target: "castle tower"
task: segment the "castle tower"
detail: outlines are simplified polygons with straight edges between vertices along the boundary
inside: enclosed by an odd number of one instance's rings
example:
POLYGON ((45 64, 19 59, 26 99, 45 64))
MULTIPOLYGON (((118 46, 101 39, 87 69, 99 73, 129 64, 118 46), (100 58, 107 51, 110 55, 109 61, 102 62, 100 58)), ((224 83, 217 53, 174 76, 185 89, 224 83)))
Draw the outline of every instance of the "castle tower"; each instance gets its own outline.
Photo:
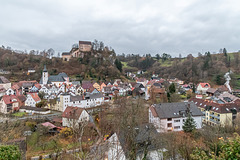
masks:
POLYGON ((43 85, 47 84, 48 80, 48 72, 46 68, 46 65, 44 65, 44 69, 42 75, 42 81, 43 85))

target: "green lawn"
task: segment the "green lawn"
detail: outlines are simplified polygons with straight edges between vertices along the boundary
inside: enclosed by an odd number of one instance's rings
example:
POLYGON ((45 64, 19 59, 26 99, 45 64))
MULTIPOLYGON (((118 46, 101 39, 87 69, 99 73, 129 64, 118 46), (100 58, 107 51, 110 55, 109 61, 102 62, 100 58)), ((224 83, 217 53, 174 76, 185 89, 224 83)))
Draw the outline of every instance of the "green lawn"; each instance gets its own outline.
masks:
POLYGON ((17 117, 22 117, 26 115, 26 113, 24 112, 17 112, 13 114, 11 114, 17 117))

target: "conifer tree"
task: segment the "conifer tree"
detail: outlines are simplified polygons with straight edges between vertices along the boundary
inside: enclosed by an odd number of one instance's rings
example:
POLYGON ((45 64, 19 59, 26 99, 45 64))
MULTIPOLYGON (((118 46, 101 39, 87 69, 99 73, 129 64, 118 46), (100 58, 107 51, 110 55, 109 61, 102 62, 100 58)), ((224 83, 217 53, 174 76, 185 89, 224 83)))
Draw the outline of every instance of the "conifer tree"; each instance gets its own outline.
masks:
POLYGON ((196 130, 196 123, 192 117, 190 113, 188 113, 188 116, 185 122, 184 123, 183 128, 184 132, 192 132, 195 128, 196 130))

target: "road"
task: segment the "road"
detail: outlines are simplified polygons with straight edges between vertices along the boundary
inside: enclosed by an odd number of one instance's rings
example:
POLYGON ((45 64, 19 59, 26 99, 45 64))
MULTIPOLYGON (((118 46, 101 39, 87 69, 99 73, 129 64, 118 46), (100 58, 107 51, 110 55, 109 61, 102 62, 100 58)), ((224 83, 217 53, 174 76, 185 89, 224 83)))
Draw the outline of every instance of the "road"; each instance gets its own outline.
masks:
POLYGON ((50 119, 54 117, 61 116, 62 114, 62 112, 52 111, 52 112, 51 114, 41 115, 30 115, 22 117, 0 117, 0 123, 7 121, 16 121, 20 120, 33 119, 43 119, 47 118, 50 119))

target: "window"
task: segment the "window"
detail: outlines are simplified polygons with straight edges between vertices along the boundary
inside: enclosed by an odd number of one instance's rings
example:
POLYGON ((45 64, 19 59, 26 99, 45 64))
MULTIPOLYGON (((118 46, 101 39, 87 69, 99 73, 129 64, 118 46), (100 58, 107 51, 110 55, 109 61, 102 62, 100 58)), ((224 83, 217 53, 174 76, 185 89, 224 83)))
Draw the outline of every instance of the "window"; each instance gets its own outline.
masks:
POLYGON ((167 126, 168 127, 172 127, 172 123, 168 123, 167 126))
POLYGON ((174 122, 180 122, 180 120, 174 120, 174 122))
POLYGON ((180 126, 174 126, 174 129, 180 129, 180 126))
POLYGON ((172 121, 172 118, 168 118, 167 121, 172 121))

